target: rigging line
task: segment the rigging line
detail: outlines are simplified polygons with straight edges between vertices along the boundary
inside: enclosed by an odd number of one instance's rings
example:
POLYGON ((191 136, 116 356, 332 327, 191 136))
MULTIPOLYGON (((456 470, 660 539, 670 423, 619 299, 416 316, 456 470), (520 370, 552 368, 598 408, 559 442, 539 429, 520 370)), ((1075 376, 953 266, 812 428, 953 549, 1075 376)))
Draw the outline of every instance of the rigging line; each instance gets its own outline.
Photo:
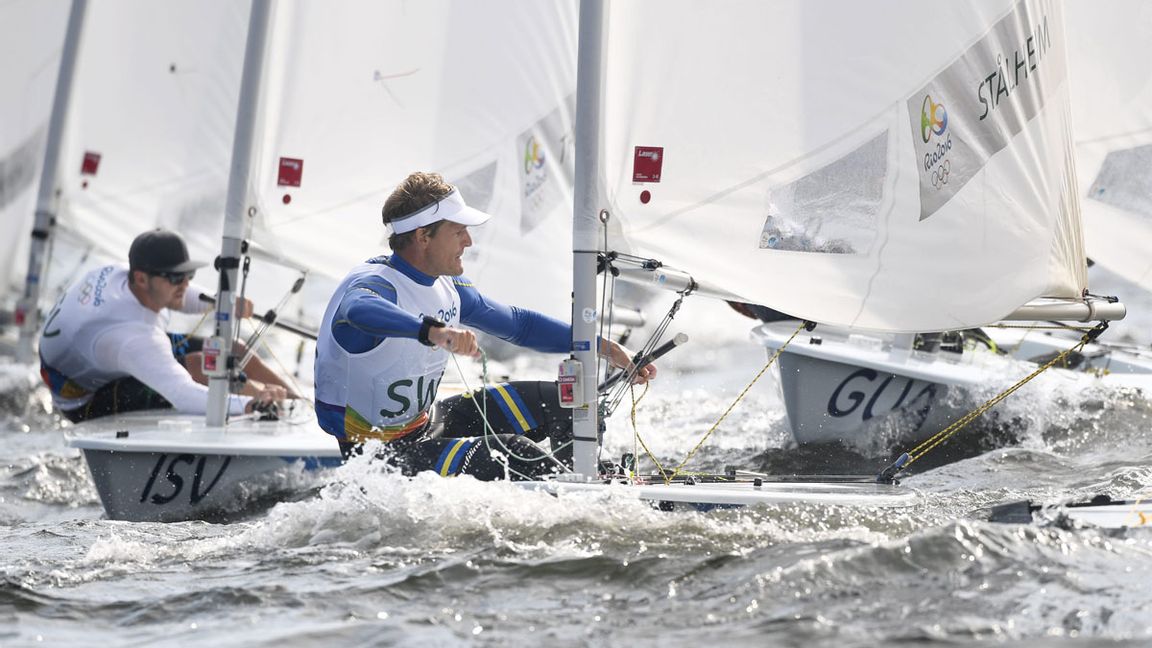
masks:
POLYGON ((681 471, 735 407, 744 397, 751 388, 775 362, 782 353, 800 332, 810 327, 811 323, 803 320, 797 328, 784 344, 779 347, 759 372, 737 397, 728 408, 704 435, 672 473, 671 477, 665 477, 665 483, 669 484, 681 471))
POLYGON ((193 327, 189 335, 196 333, 203 325, 207 319, 209 315, 215 312, 214 308, 211 310, 206 311, 201 314, 201 317, 193 327))
MULTIPOLYGON (((606 398, 606 414, 610 416, 617 409, 639 368, 633 363, 632 369, 626 370, 626 374, 617 384, 606 398)), ((657 340, 662 339, 672 321, 666 317, 651 335, 650 340, 657 340)), ((634 358, 646 356, 655 348, 655 344, 647 343, 634 358)))
MULTIPOLYGON (((630 391, 632 395, 631 422, 634 439, 634 450, 633 455, 636 456, 635 447, 635 443, 638 442, 649 458, 655 465, 662 479, 668 482, 667 472, 660 462, 655 456, 643 439, 639 433, 636 421, 636 417, 639 403, 647 393, 649 385, 647 383, 639 398, 635 397, 634 385, 630 391)), ((635 477, 630 474, 630 478, 635 477)))
MULTIPOLYGON (((644 345, 637 357, 644 357, 654 350, 658 342, 666 333, 682 304, 685 295, 681 293, 649 337, 649 342, 644 345)), ((635 366, 632 371, 628 372, 603 398, 604 410, 607 416, 611 416, 622 400, 627 387, 638 370, 635 366)))
POLYGON ((1078 352, 1088 343, 1100 335, 1108 327, 1105 321, 1084 335, 1077 343, 1008 388, 987 401, 979 407, 965 415, 908 452, 902 454, 894 465, 881 472, 881 476, 892 470, 891 477, 941 444, 976 418, 987 411, 1045 371, 1063 360, 1073 352, 1078 352))
POLYGON ((298 398, 295 400, 301 400, 305 402, 309 408, 315 411, 315 405, 312 400, 304 396, 304 391, 301 384, 291 372, 288 372, 284 364, 272 348, 267 343, 266 338, 262 337, 258 339, 258 343, 268 354, 280 370, 282 375, 286 376, 291 383, 294 390, 298 398))
MULTIPOLYGON (((490 437, 494 439, 502 451, 514 458, 526 463, 534 463, 550 459, 563 472, 571 472, 571 469, 555 458, 553 449, 546 450, 541 446, 542 456, 534 458, 525 457, 518 455, 508 448, 492 428, 487 416, 487 396, 482 406, 473 395, 473 390, 469 385, 458 359, 452 354, 452 358, 465 389, 463 397, 473 402, 474 406, 480 414, 484 429, 483 440, 491 453, 490 437)), ((480 348, 482 369, 481 378, 482 385, 486 387, 489 384, 486 353, 480 348)), ((512 470, 505 463, 505 468, 510 472, 517 472, 512 470)), ((515 473, 521 476, 530 479, 519 473, 515 473)), ((557 451, 565 446, 560 446, 557 451)))

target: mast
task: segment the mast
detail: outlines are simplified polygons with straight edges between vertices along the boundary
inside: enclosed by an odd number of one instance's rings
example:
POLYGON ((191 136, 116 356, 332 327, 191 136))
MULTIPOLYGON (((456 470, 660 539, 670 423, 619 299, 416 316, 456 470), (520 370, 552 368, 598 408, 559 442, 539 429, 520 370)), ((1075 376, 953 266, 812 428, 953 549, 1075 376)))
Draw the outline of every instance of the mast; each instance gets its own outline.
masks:
POLYGON ((24 295, 17 311, 22 317, 16 360, 23 363, 31 363, 35 356, 34 341, 39 328, 39 302, 41 291, 41 279, 46 269, 49 245, 55 225, 59 204, 59 161, 64 130, 69 109, 84 20, 87 10, 87 0, 73 0, 71 7, 49 123, 43 169, 39 185, 24 295))
POLYGON ((598 432, 596 352, 597 324, 600 314, 596 312, 596 269, 599 222, 598 198, 600 123, 600 111, 602 87, 602 54, 603 0, 582 0, 580 8, 577 83, 574 205, 573 226, 573 263, 572 354, 582 367, 581 381, 583 400, 573 411, 573 448, 575 473, 587 479, 595 479, 597 472, 598 432))
POLYGON ((246 47, 224 220, 221 253, 216 262, 219 273, 215 334, 205 346, 205 373, 209 378, 209 396, 207 410, 207 425, 223 426, 227 414, 231 383, 235 374, 231 353, 236 330, 234 302, 236 292, 238 271, 244 245, 256 208, 250 192, 254 143, 259 110, 259 101, 271 12, 270 0, 254 0, 251 11, 246 47), (209 367, 210 355, 215 362, 213 367, 209 367))

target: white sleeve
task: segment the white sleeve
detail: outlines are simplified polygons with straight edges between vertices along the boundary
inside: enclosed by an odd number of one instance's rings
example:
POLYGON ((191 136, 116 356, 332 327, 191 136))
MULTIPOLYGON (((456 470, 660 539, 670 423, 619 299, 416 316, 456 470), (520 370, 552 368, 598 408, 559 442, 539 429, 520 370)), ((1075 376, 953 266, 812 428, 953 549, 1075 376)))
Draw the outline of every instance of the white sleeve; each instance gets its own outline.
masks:
MULTIPOLYGON (((111 369, 117 369, 131 375, 167 399, 179 413, 202 414, 206 412, 209 389, 205 386, 197 383, 173 355, 169 338, 159 329, 145 325, 120 325, 104 331, 97 345, 99 360, 111 369)), ((232 415, 242 414, 251 397, 230 395, 229 410, 232 415)))
POLYGON ((189 285, 185 293, 183 303, 180 311, 184 313, 200 314, 208 311, 214 309, 214 305, 208 302, 201 301, 201 296, 207 294, 203 289, 195 285, 189 285))

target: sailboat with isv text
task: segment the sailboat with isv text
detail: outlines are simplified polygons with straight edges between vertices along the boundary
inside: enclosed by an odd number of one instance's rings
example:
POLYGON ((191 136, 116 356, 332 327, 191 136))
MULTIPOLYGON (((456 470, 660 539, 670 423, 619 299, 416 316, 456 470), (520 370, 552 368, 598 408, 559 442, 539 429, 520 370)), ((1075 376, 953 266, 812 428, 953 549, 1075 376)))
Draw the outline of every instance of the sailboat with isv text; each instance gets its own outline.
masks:
MULTIPOLYGON (((123 257, 133 236, 157 224, 183 233, 197 259, 211 246, 219 269, 212 345, 226 358, 239 334, 232 299, 242 293, 261 305, 297 286, 296 273, 307 273, 309 283, 335 282, 351 264, 386 251, 380 227, 379 210, 389 189, 415 167, 440 171, 497 217, 484 236, 492 249, 512 249, 525 231, 533 231, 541 245, 516 255, 524 263, 569 249, 567 215, 571 189, 571 105, 575 88, 575 6, 565 1, 532 3, 404 2, 348 2, 335 6, 257 1, 164 3, 131 18, 150 26, 127 35, 118 28, 115 4, 74 1, 72 42, 76 80, 63 73, 53 120, 64 166, 42 186, 35 240, 51 240, 54 225, 74 236, 84 222, 105 222, 93 244, 105 254, 123 257), (71 110, 65 96, 75 87, 83 99, 71 110), (85 88, 98 88, 105 69, 117 74, 85 98, 85 88), (76 176, 84 152, 100 154, 82 169, 76 176), (127 75, 117 56, 140 68, 127 75), (462 101, 479 87, 484 100, 462 101), (123 95, 106 92, 113 80, 123 95)), ((68 443, 83 453, 109 518, 160 521, 229 516, 309 487, 319 468, 341 462, 336 440, 321 430, 305 403, 272 421, 226 415, 225 403, 241 368, 221 361, 210 374, 208 415, 149 412, 112 416, 69 428, 68 443)), ((472 279, 495 281, 512 272, 506 258, 477 259, 472 279)), ((565 291, 536 293, 527 305, 550 313, 565 310, 565 291)), ((568 281, 567 264, 540 264, 539 279, 559 285, 568 281)), ((318 322, 327 296, 315 295, 298 310, 303 322, 318 322)))

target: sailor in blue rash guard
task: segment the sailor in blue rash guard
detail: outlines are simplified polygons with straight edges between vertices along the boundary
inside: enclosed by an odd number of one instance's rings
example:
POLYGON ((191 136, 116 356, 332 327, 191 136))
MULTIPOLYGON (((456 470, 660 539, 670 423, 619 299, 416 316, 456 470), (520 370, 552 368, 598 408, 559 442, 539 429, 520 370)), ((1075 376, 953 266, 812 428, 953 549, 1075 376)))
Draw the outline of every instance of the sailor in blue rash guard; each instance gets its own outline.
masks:
MULTIPOLYGON (((571 325, 539 313, 487 300, 463 275, 461 256, 472 241, 467 228, 487 222, 489 216, 466 205, 458 190, 435 174, 413 173, 391 194, 383 209, 384 223, 393 230, 389 240, 393 255, 374 258, 354 268, 337 289, 327 306, 318 340, 315 383, 318 420, 323 429, 338 438, 346 459, 369 439, 385 441, 385 456, 408 474, 431 469, 442 475, 470 474, 480 479, 533 478, 557 470, 557 462, 536 443, 550 442, 560 462, 570 463, 571 411, 559 407, 555 382, 508 382, 437 402, 436 393, 450 353, 478 356, 476 334, 462 326, 475 328, 520 346, 543 352, 564 353, 570 349, 571 325)), ((629 367, 631 353, 611 340, 600 340, 600 351, 614 367, 629 367)), ((656 375, 655 367, 647 366, 638 373, 637 382, 645 382, 656 375)))

